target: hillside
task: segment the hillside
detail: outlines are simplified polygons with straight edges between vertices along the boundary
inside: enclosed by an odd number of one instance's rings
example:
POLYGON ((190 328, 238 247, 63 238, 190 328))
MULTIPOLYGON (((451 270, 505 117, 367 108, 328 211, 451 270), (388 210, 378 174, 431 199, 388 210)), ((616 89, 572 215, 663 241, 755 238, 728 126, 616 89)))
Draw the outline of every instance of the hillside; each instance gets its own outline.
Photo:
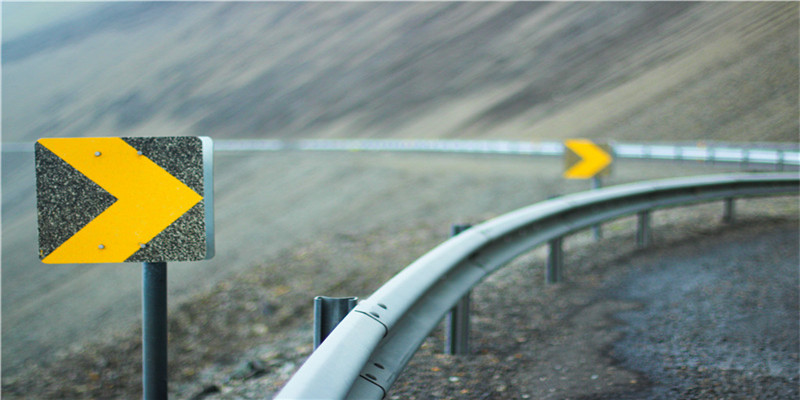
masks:
POLYGON ((112 3, 93 14, 3 43, 3 141, 30 141, 42 136, 207 135, 217 138, 288 137, 468 137, 522 139, 555 139, 579 136, 623 140, 669 140, 798 141, 798 3, 782 3, 537 3, 153 3, 112 3))

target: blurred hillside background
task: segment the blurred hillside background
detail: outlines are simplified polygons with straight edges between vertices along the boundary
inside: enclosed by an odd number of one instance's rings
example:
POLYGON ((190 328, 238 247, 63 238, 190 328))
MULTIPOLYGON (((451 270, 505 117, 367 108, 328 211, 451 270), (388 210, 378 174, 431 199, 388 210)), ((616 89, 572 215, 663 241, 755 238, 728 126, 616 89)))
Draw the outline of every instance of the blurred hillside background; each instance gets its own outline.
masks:
POLYGON ((3 21, 14 20, 28 8, 46 6, 65 16, 35 29, 3 31, 3 141, 27 141, 54 136, 207 135, 218 138, 360 137, 554 139, 572 137, 603 138, 632 141, 655 140, 798 141, 798 4, 794 2, 636 2, 614 3, 530 2, 455 3, 330 3, 125 2, 119 3, 4 3, 3 21))

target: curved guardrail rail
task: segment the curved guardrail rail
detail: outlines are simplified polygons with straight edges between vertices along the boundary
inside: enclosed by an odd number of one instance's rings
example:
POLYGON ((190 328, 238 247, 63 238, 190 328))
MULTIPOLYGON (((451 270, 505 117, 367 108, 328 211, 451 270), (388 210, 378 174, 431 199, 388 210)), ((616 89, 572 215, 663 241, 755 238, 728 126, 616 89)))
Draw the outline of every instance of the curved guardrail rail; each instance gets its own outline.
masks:
MULTIPOLYGON (((562 156, 564 152, 564 143, 555 141, 470 140, 456 139, 451 140, 435 139, 312 139, 290 140, 268 139, 254 139, 250 140, 220 140, 215 143, 216 151, 226 152, 249 151, 274 151, 291 150, 314 151, 360 151, 462 153, 493 154, 539 156, 562 156)), ((635 159, 655 159, 681 161, 697 161, 715 163, 737 163, 746 166, 771 165, 782 171, 784 167, 797 167, 800 163, 800 152, 794 143, 729 143, 712 141, 697 143, 635 143, 613 142, 609 143, 616 158, 635 159)))
MULTIPOLYGON (((262 151, 283 151, 288 150, 311 151, 361 151, 495 154, 537 156, 563 156, 564 148, 563 142, 551 141, 474 140, 412 139, 306 139, 292 140, 270 139, 233 139, 215 141, 215 152, 220 153, 262 151)), ((737 163, 747 167, 758 166, 772 166, 778 170, 800 167, 800 151, 796 143, 730 143, 709 141, 696 143, 635 143, 613 142, 609 143, 616 159, 638 159, 686 161, 696 161, 712 163, 737 163)), ((33 142, 7 142, 0 145, 0 150, 5 153, 33 153, 33 142)))
POLYGON ((795 194, 800 190, 800 176, 796 173, 718 175, 661 180, 622 185, 569 195, 535 204, 504 215, 471 228, 441 244, 405 268, 357 306, 333 331, 277 395, 275 399, 312 399, 327 398, 380 399, 384 397, 412 356, 446 313, 475 285, 494 271, 520 255, 549 241, 612 219, 660 208, 744 197, 795 194))

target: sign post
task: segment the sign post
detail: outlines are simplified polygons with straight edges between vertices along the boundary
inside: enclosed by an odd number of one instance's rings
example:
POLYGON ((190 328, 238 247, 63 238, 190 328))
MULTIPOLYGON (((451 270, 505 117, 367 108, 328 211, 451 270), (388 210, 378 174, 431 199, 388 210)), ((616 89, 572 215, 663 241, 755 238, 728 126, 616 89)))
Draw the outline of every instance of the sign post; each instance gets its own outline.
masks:
MULTIPOLYGON (((602 187, 602 177, 609 175, 613 161, 613 151, 608 144, 598 144, 586 139, 574 139, 565 141, 564 161, 565 165, 564 178, 569 179, 592 179, 592 189, 598 189, 602 187)), ((602 236, 602 231, 600 225, 596 225, 592 228, 594 239, 600 239, 602 236)))
POLYGON ((143 360, 143 399, 167 399, 168 388, 167 363, 167 339, 168 335, 167 326, 167 265, 164 261, 155 263, 143 263, 143 281, 142 285, 143 313, 143 334, 142 338, 143 360))
POLYGON ((35 146, 38 224, 39 230, 39 256, 42 262, 52 264, 142 262, 143 342, 143 391, 145 400, 167 399, 167 261, 194 261, 212 258, 214 254, 213 191, 213 143, 208 137, 145 137, 125 138, 107 137, 103 138, 54 138, 40 139, 35 146))

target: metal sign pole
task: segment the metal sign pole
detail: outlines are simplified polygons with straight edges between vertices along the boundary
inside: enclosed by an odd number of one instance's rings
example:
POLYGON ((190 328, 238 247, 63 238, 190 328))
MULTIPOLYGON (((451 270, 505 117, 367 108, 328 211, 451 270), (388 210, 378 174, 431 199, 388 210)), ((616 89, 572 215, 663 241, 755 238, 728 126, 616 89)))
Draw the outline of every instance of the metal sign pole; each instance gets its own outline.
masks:
POLYGON ((213 177, 213 141, 207 137, 174 136, 166 137, 42 138, 35 143, 37 202, 39 221, 39 258, 46 264, 142 262, 142 373, 143 399, 148 400, 166 400, 168 395, 167 348, 167 261, 195 261, 212 258, 214 254, 213 177), (151 243, 142 243, 143 238, 161 238, 151 243), (106 210, 99 216, 92 211, 98 209, 106 210), (124 174, 108 173, 124 170, 124 174), (74 221, 90 221, 82 225, 74 221))
POLYGON ((143 267, 143 400, 167 400, 167 395, 167 294, 167 262, 156 262, 152 263, 144 262, 143 267))

